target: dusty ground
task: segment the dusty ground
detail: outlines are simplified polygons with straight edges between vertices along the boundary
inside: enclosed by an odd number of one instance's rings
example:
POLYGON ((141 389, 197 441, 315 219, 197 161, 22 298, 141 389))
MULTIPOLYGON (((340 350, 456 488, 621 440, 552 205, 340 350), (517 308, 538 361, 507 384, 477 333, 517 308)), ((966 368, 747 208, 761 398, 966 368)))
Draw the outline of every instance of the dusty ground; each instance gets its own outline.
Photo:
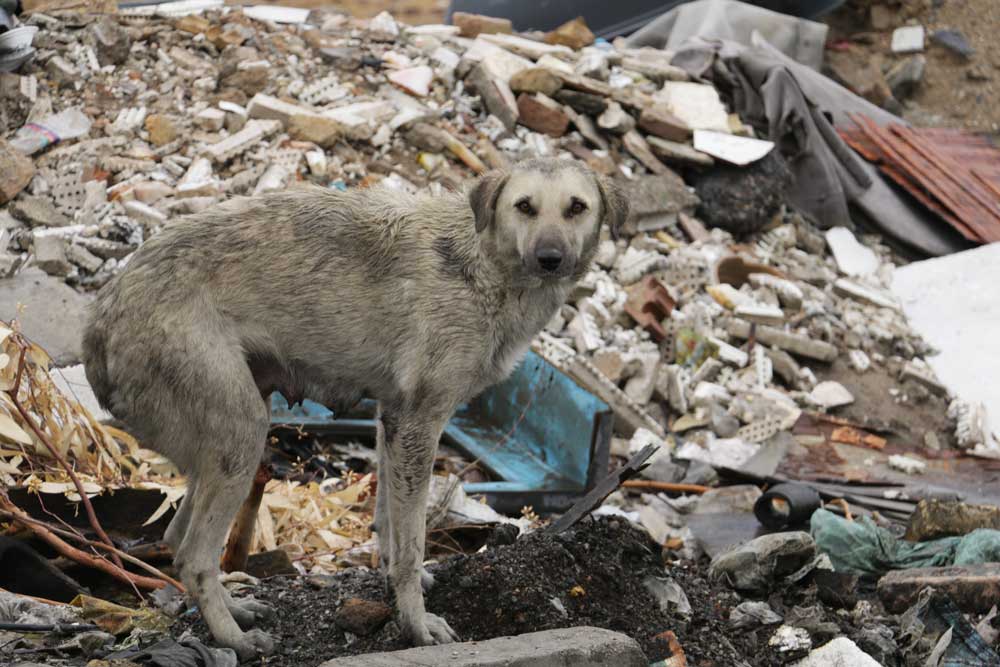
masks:
POLYGON ((827 21, 831 26, 831 44, 848 39, 860 62, 874 61, 886 70, 905 56, 892 56, 890 49, 892 28, 916 21, 924 26, 928 34, 940 29, 950 29, 962 32, 976 52, 970 59, 964 59, 944 47, 929 41, 926 49, 927 65, 923 82, 905 107, 904 117, 916 125, 954 127, 1000 135, 1000 42, 997 38, 997 30, 1000 26, 1000 4, 995 0, 937 0, 920 3, 909 2, 910 11, 896 10, 891 28, 880 31, 874 30, 868 18, 867 8, 873 3, 867 0, 847 4, 827 21))
MULTIPOLYGON (((670 656, 653 638, 668 629, 676 634, 690 665, 728 667, 784 664, 766 645, 773 629, 734 631, 728 625, 730 610, 742 601, 734 592, 705 580, 703 563, 663 563, 660 547, 640 531, 615 518, 587 522, 560 537, 534 534, 511 545, 494 546, 477 555, 451 557, 432 569, 438 582, 427 597, 427 610, 444 616, 464 640, 475 640, 562 627, 586 625, 602 627, 629 634, 639 642, 651 662, 670 656), (685 589, 694 613, 689 620, 661 610, 642 584, 644 577, 670 575, 685 589), (558 600, 564 612, 552 602, 558 600)), ((369 570, 353 569, 320 582, 303 578, 277 578, 264 582, 254 595, 278 606, 279 614, 266 629, 280 640, 280 653, 265 662, 286 667, 312 667, 332 657, 405 648, 392 621, 369 637, 350 636, 335 627, 335 611, 350 597, 387 603, 382 575, 369 570)), ((768 602, 780 613, 788 613, 793 607, 816 605, 817 587, 808 583, 773 594, 768 602)), ((858 632, 848 615, 823 609, 819 615, 846 634, 858 632)), ((193 631, 208 642, 207 627, 196 618, 179 621, 176 633, 193 622, 193 631)))

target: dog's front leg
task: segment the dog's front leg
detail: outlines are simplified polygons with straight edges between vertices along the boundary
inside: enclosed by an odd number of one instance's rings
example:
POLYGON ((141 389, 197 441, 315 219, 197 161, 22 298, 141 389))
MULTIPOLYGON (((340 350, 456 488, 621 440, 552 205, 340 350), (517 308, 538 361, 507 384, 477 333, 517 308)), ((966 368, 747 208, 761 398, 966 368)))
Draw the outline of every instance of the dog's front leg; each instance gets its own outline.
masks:
POLYGON ((430 478, 438 440, 448 416, 429 417, 427 412, 411 410, 386 411, 381 416, 385 448, 381 463, 386 464, 391 544, 389 570, 389 583, 394 593, 401 631, 416 645, 426 645, 448 643, 458 640, 457 635, 441 617, 426 613, 421 583, 422 563, 424 557, 426 526, 426 507, 430 478))

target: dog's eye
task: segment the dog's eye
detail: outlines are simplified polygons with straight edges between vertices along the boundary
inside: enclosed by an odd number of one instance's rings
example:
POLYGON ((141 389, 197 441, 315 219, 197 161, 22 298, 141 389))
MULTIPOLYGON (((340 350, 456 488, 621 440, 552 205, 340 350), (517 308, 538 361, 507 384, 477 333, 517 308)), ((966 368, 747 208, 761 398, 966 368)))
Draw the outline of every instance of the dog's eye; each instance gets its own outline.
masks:
POLYGON ((533 210, 531 205, 529 201, 525 200, 521 200, 516 204, 516 208, 522 213, 528 215, 532 214, 533 210))
POLYGON ((569 210, 570 216, 576 216, 582 214, 587 208, 586 204, 579 200, 574 200, 571 205, 569 210))

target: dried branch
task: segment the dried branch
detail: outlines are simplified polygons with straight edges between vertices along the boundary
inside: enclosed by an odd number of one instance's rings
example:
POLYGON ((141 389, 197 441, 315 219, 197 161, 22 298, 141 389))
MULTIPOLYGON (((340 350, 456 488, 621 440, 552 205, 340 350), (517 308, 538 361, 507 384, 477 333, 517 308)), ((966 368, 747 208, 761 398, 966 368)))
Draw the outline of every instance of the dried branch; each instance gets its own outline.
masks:
POLYGON ((64 469, 76 488, 86 512, 90 525, 98 536, 111 550, 110 555, 116 566, 120 569, 124 567, 111 540, 102 527, 81 482, 67 461, 53 444, 44 432, 40 429, 31 415, 22 405, 18 397, 18 391, 24 367, 26 352, 29 346, 18 331, 11 334, 21 350, 17 375, 14 387, 7 393, 24 421, 64 469))
POLYGON ((54 527, 32 517, 15 505, 4 493, 0 493, 0 510, 9 518, 23 525, 51 546, 56 552, 76 562, 102 571, 117 579, 136 587, 149 590, 162 588, 169 583, 184 592, 184 585, 146 563, 102 542, 93 541, 65 530, 54 527), (76 548, 65 542, 62 537, 78 541, 90 547, 107 551, 154 575, 156 579, 131 573, 100 556, 96 556, 76 548))

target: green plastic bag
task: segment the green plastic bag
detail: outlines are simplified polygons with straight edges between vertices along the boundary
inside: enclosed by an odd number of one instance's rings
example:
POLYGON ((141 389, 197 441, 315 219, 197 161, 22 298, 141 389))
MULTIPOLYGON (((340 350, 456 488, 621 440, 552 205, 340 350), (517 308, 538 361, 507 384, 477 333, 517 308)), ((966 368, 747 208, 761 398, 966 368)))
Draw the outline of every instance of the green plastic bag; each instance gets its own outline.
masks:
POLYGON ((878 527, 866 516, 854 521, 848 521, 826 510, 820 509, 813 513, 810 523, 810 532, 820 551, 827 554, 836 570, 855 573, 870 578, 878 578, 890 570, 957 565, 969 565, 990 562, 1000 562, 1000 530, 980 529, 960 537, 949 537, 923 542, 909 542, 895 537, 888 530, 878 527))

